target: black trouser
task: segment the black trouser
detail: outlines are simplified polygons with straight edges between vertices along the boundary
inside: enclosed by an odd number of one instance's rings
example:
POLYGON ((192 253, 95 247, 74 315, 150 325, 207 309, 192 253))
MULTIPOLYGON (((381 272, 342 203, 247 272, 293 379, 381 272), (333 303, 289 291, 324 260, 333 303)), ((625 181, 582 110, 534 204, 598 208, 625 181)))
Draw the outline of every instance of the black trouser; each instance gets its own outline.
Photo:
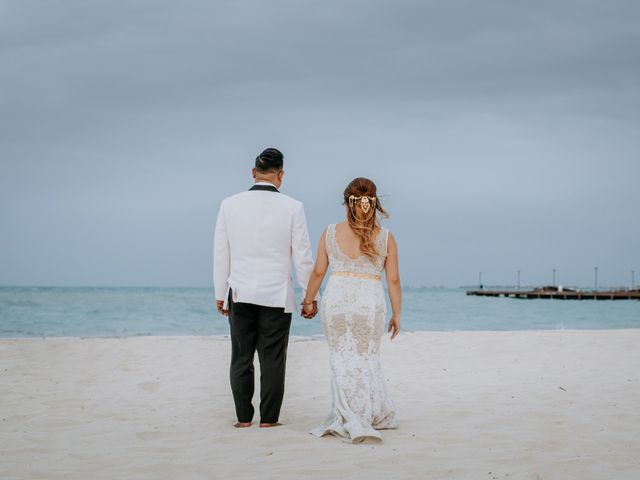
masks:
POLYGON ((257 348, 261 372, 260 383, 261 388, 260 411, 260 422, 265 423, 274 423, 278 421, 284 393, 287 347, 292 313, 284 313, 284 308, 269 307, 246 303, 234 303, 229 293, 229 319, 232 347, 232 355, 230 369, 230 380, 238 422, 251 422, 254 414, 252 399, 254 392, 254 372, 253 361, 257 348))

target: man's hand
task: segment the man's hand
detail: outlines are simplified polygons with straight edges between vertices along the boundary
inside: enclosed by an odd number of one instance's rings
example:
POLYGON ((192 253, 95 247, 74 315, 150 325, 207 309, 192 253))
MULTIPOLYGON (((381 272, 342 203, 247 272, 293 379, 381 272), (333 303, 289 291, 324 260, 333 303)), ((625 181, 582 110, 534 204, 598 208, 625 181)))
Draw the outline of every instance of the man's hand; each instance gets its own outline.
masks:
POLYGON ((217 310, 220 314, 224 316, 228 316, 228 310, 223 309, 224 301, 222 300, 216 300, 216 306, 217 310))
POLYGON ((311 319, 315 317, 315 316, 318 312, 317 301, 313 301, 312 304, 305 304, 303 303, 302 311, 301 315, 306 319, 311 319))

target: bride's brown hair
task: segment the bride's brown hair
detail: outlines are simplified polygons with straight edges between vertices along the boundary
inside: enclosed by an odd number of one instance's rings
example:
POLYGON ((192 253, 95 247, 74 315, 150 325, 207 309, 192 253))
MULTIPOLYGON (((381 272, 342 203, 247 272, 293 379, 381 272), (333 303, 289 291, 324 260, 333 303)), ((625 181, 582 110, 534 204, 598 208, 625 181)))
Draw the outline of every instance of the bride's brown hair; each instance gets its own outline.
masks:
POLYGON ((349 225, 353 231, 360 238, 360 249, 362 253, 372 261, 378 256, 385 256, 387 252, 378 252, 375 247, 375 239, 374 232, 380 227, 379 217, 386 218, 389 216, 382 206, 380 200, 377 196, 377 188, 374 182, 364 177, 358 177, 351 181, 344 191, 344 203, 347 208, 347 220, 349 225))

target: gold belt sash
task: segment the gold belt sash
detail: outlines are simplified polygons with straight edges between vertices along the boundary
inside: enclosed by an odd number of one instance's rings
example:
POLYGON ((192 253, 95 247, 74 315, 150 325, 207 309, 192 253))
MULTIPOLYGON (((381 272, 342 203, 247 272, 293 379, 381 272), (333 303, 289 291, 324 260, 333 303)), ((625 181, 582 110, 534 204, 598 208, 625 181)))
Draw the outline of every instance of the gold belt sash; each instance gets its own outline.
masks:
POLYGON ((358 273, 346 271, 336 271, 331 273, 332 275, 356 278, 361 278, 379 281, 381 280, 381 275, 370 274, 362 273, 358 273))

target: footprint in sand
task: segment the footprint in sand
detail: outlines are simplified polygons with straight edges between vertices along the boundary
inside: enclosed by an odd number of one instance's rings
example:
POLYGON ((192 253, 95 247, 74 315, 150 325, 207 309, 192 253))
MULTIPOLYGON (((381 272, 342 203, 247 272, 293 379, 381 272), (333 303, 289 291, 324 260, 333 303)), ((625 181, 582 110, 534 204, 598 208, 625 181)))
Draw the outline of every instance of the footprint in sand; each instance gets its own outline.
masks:
POLYGON ((156 392, 160 387, 160 383, 158 382, 143 382, 138 384, 139 387, 144 390, 150 392, 156 392))
POLYGON ((139 432, 135 435, 139 438, 143 440, 153 440, 165 438, 169 437, 172 435, 168 432, 156 431, 146 431, 144 432, 139 432))

